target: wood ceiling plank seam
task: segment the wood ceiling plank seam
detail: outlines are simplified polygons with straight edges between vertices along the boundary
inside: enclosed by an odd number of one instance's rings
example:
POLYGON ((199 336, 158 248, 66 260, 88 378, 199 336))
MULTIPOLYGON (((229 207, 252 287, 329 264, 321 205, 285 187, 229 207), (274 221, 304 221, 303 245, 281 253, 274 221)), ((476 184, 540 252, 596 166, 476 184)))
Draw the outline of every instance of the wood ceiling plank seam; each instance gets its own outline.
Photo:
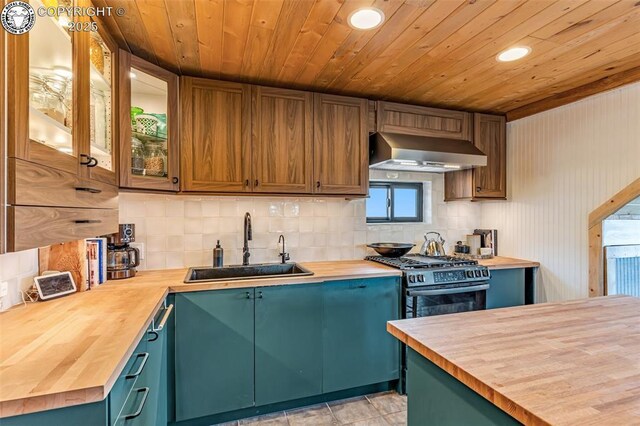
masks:
POLYGON ((223 28, 225 9, 225 0, 197 0, 195 3, 195 16, 199 47, 200 62, 202 69, 202 75, 214 78, 220 78, 223 56, 223 28))
POLYGON ((375 0, 372 6, 382 11, 385 16, 385 23, 375 29, 366 31, 358 30, 352 31, 343 43, 337 46, 330 58, 320 72, 316 80, 315 84, 321 87, 327 87, 343 71, 345 66, 351 63, 357 54, 378 34, 385 28, 385 24, 393 19, 396 13, 404 4, 403 0, 392 1, 382 0, 375 0))
POLYGON ((512 121, 576 101, 601 92, 614 89, 640 80, 640 66, 612 75, 582 86, 577 87, 556 95, 534 102, 522 106, 506 112, 507 121, 512 121))
POLYGON ((110 0, 108 5, 115 9, 122 7, 126 12, 116 20, 120 29, 126 40, 130 52, 135 55, 155 64, 157 64, 157 59, 151 47, 151 44, 144 26, 140 25, 142 19, 135 1, 131 0, 110 0))
MULTIPOLYGON (((100 17, 99 22, 103 23, 106 27, 106 29, 109 33, 114 39, 119 46, 121 48, 130 52, 130 48, 114 17, 110 15, 100 17)), ((92 0, 95 7, 103 8, 107 7, 106 0, 92 0)))
POLYGON ((374 0, 357 0, 355 1, 345 2, 339 10, 327 29, 327 30, 304 65, 300 67, 295 77, 294 81, 296 85, 314 87, 317 77, 335 50, 334 46, 338 45, 344 42, 353 30, 347 23, 349 13, 354 10, 361 7, 370 7, 374 0))
POLYGON ((194 0, 169 1, 165 0, 165 4, 169 21, 173 29, 173 35, 178 61, 182 74, 191 75, 197 75, 200 68, 199 51, 199 46, 195 15, 195 4, 194 0))
POLYGON ((306 1, 298 2, 295 0, 286 0, 280 13, 280 19, 287 25, 279 25, 275 30, 272 37, 260 71, 261 78, 267 81, 275 81, 292 49, 299 33, 307 18, 315 2, 306 1))
POLYGON ((386 20, 382 28, 355 56, 344 68, 341 73, 334 78, 330 84, 331 88, 337 90, 344 89, 347 84, 372 60, 380 56, 388 46, 385 42, 388 40, 395 40, 399 37, 422 16, 435 1, 433 0, 424 3, 422 6, 413 4, 405 1, 391 19, 386 20))
MULTIPOLYGON (((420 84, 411 91, 406 93, 403 97, 425 98, 427 93, 436 93, 439 98, 439 90, 435 87, 443 85, 448 87, 456 81, 465 80, 468 70, 485 60, 489 58, 493 58, 501 51, 513 45, 528 35, 533 28, 537 29, 544 25, 541 21, 546 22, 557 17, 562 12, 567 13, 572 4, 576 8, 580 2, 574 1, 567 6, 567 1, 551 2, 541 2, 536 1, 527 3, 514 11, 514 16, 520 16, 517 12, 526 5, 541 6, 541 9, 528 7, 522 11, 529 17, 524 20, 511 21, 513 25, 510 29, 504 22, 495 23, 488 31, 493 31, 497 29, 496 33, 500 35, 495 38, 488 37, 489 41, 479 48, 474 49, 473 40, 455 50, 438 65, 435 70, 429 70, 429 67, 424 65, 416 67, 429 76, 424 83, 420 84)), ((402 74, 399 78, 406 78, 402 74)))
MULTIPOLYGON (((499 97, 506 91, 505 86, 509 88, 509 100, 519 96, 524 91, 536 90, 540 86, 548 87, 551 82, 573 77, 574 74, 583 72, 587 69, 598 67, 609 58, 620 59, 619 55, 621 52, 625 56, 629 56, 634 53, 633 46, 640 42, 639 32, 640 28, 640 18, 636 25, 625 25, 625 29, 633 30, 631 34, 618 32, 614 35, 607 33, 598 39, 582 44, 580 49, 568 50, 560 62, 554 62, 558 56, 554 55, 550 60, 543 63, 536 72, 541 72, 543 77, 534 79, 529 78, 526 84, 508 80, 506 84, 490 86, 483 91, 462 98, 460 102, 468 102, 472 103, 485 99, 487 94, 491 93, 492 103, 487 104, 491 107, 497 105, 499 97), (544 66, 550 63, 555 65, 551 68, 544 66)), ((522 81, 522 78, 516 75, 510 79, 522 81)), ((509 102, 502 98, 501 102, 509 102)))
POLYGON ((177 55, 166 7, 164 7, 164 2, 159 3, 154 0, 137 0, 136 4, 138 8, 142 21, 141 23, 144 27, 150 41, 150 45, 157 59, 158 65, 174 72, 180 72, 177 55))
POLYGON ((379 79, 386 80, 393 78, 394 71, 402 61, 402 57, 413 49, 413 47, 455 11, 467 3, 463 0, 455 0, 457 1, 436 2, 414 22, 413 28, 409 28, 409 31, 396 39, 385 51, 388 52, 383 57, 375 59, 356 75, 356 79, 347 86, 348 90, 367 90, 375 92, 374 86, 379 79))
MULTIPOLYGON (((585 74, 581 75, 580 78, 576 78, 567 72, 563 73, 557 77, 550 78, 547 84, 544 94, 533 96, 529 96, 521 100, 518 99, 514 100, 504 101, 491 107, 504 111, 508 111, 558 95, 570 90, 574 87, 584 86, 596 81, 609 77, 636 67, 640 64, 640 43, 631 47, 632 53, 622 58, 616 59, 616 57, 607 56, 602 59, 599 64, 585 74)), ((623 51, 617 51, 618 55, 624 54, 623 51)))
POLYGON ((423 74, 422 68, 416 69, 419 63, 425 61, 432 62, 428 55, 430 51, 456 31, 472 20, 494 3, 496 1, 482 1, 484 2, 465 3, 457 9, 443 21, 421 39, 404 55, 399 63, 393 64, 391 69, 383 74, 381 81, 385 81, 384 76, 388 78, 390 83, 385 83, 385 90, 394 93, 402 87, 419 79, 423 74))
POLYGON ((331 23, 342 6, 344 6, 344 2, 336 1, 316 0, 294 43, 294 45, 277 77, 278 81, 285 82, 294 80, 298 72, 306 62, 328 29, 331 23), (302 62, 302 66, 298 65, 302 62))
POLYGON ((283 0, 271 0, 267 1, 263 0, 255 3, 253 8, 252 15, 247 36, 247 40, 240 74, 245 77, 255 78, 263 62, 275 28, 278 26, 283 4, 283 0))
POLYGON ((256 3, 249 0, 225 0, 224 18, 223 27, 223 44, 222 57, 221 76, 225 78, 230 78, 236 80, 240 80, 240 73, 247 43, 248 36, 252 13, 256 3))

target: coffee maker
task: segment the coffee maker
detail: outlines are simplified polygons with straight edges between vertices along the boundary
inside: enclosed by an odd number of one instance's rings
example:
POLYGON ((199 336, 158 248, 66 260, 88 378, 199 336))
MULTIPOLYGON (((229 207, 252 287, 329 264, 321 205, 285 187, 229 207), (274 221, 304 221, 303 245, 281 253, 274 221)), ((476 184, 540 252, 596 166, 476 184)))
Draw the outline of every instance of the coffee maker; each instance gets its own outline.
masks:
POLYGON ((134 277, 136 273, 135 267, 139 266, 140 260, 140 254, 138 249, 130 246, 130 242, 135 242, 135 224, 119 224, 119 232, 105 236, 107 239, 107 279, 111 280, 120 279, 124 279, 134 277))

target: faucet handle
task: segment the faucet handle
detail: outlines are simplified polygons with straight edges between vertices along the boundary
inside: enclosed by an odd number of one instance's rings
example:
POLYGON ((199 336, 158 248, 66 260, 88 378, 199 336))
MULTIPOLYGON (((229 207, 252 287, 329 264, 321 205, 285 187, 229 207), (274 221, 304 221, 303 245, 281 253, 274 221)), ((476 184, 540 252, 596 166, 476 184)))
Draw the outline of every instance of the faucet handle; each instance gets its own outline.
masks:
POLYGON ((290 259, 290 254, 288 253, 283 253, 284 259, 285 261, 289 261, 290 259))

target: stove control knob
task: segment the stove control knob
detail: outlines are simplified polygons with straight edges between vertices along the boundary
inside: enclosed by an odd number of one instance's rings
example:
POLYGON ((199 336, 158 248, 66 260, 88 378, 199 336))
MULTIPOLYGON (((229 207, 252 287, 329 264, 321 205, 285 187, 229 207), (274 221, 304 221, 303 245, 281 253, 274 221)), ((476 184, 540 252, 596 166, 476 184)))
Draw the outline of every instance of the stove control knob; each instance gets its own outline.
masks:
POLYGON ((418 275, 417 278, 419 282, 424 282, 425 280, 424 275, 418 275))
POLYGON ((408 281, 411 283, 415 283, 416 281, 416 277, 414 275, 410 275, 408 278, 408 281))
POLYGON ((489 275, 489 273, 487 269, 483 269, 485 270, 482 270, 482 274, 484 277, 488 277, 489 275))
POLYGON ((481 277, 481 271, 479 270, 475 270, 475 277, 481 277))
POLYGON ((474 276, 474 274, 472 270, 468 270, 467 269, 466 274, 468 278, 473 278, 474 276))

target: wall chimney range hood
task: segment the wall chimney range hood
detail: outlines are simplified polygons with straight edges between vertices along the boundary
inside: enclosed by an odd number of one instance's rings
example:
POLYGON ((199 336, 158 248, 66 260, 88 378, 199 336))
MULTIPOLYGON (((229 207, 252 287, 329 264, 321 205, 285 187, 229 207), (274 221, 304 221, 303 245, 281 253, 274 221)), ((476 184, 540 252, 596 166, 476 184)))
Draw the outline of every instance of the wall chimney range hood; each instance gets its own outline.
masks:
POLYGON ((370 136, 370 168, 377 169, 404 171, 435 172, 439 173, 484 166, 488 165, 486 155, 469 141, 392 133, 379 132, 370 136))

